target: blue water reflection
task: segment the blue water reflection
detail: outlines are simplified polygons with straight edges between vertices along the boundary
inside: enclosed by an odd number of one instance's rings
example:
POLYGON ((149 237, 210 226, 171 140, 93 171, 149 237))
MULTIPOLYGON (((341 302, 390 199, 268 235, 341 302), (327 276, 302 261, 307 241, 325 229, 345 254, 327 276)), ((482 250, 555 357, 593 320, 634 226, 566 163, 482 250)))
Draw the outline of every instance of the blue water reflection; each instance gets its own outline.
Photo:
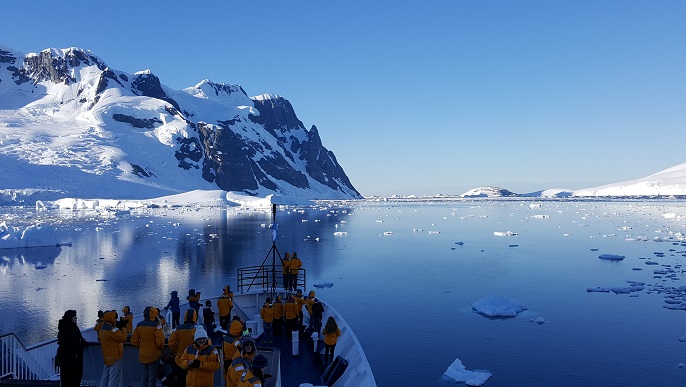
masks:
MULTIPOLYGON (((486 369, 494 373, 486 386, 685 386, 686 370, 677 366, 686 359, 680 337, 686 334, 683 311, 664 309, 667 290, 684 285, 681 265, 686 257, 686 209, 680 201, 472 201, 437 203, 347 203, 343 206, 317 206, 279 211, 278 249, 282 253, 296 251, 303 260, 310 285, 316 281, 331 281, 334 287, 314 290, 342 313, 362 342, 379 385, 422 386, 454 384, 440 377, 456 357, 470 369, 486 369), (513 319, 487 319, 471 310, 471 304, 488 295, 509 295, 529 308, 513 319), (627 287, 627 281, 645 281, 646 290, 626 295, 586 292, 586 287, 627 287), (627 256, 621 263, 596 258, 603 253, 627 256), (654 268, 674 268, 672 276, 654 276, 654 268), (509 230, 518 235, 502 237, 493 234, 509 230), (547 322, 541 325, 531 322, 541 315, 547 322), (645 265, 648 260, 658 261, 660 267, 645 265)), ((218 295, 225 284, 235 287, 237 268, 262 263, 272 245, 269 213, 231 209, 171 210, 135 213, 122 218, 104 220, 96 217, 58 217, 53 221, 72 242, 72 247, 0 251, 0 313, 0 332, 16 331, 28 344, 55 336, 57 321, 65 309, 77 309, 82 327, 93 324, 98 309, 121 309, 128 304, 137 314, 147 305, 165 306, 172 289, 184 296, 190 287, 209 295, 218 295)))

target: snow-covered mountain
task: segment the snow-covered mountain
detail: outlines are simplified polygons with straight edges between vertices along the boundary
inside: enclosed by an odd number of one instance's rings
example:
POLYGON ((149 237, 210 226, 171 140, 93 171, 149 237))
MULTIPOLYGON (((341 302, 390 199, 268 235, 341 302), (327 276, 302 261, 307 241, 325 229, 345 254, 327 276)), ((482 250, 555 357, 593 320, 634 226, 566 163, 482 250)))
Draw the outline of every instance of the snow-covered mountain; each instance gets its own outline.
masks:
POLYGON ((485 186, 487 187, 478 187, 470 190, 458 196, 460 197, 471 198, 477 198, 510 197, 517 196, 517 194, 503 188, 499 187, 485 186))
POLYGON ((561 189, 549 189, 523 194, 517 194, 499 187, 483 187, 475 188, 460 195, 462 197, 571 197, 662 197, 669 196, 686 197, 686 162, 678 165, 639 179, 605 185, 597 187, 577 190, 561 189))
POLYGON ((628 181, 604 185, 593 188, 589 188, 573 191, 573 196, 641 196, 686 196, 686 162, 653 174, 646 177, 628 181))
POLYGON ((333 153, 324 147, 315 126, 307 130, 297 117, 289 101, 278 95, 263 95, 250 98, 240 86, 214 83, 207 80, 180 91, 167 88, 148 70, 131 74, 109 68, 103 60, 89 51, 77 48, 47 49, 37 53, 24 54, 0 45, 0 165, 0 203, 34 202, 38 199, 52 200, 62 197, 137 199, 161 196, 194 190, 222 190, 252 195, 265 196, 271 193, 309 199, 348 199, 361 197, 348 178, 333 153))

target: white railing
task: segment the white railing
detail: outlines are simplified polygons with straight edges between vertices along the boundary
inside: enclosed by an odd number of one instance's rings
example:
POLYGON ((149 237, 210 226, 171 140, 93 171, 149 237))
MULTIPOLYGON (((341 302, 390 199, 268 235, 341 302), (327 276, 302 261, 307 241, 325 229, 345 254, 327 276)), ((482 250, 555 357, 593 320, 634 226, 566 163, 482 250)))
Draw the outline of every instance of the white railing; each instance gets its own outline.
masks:
POLYGON ((55 370, 54 359, 57 347, 56 339, 49 341, 26 348, 14 334, 8 334, 0 337, 0 375, 12 375, 13 378, 24 380, 44 380, 52 377, 59 373, 55 370))

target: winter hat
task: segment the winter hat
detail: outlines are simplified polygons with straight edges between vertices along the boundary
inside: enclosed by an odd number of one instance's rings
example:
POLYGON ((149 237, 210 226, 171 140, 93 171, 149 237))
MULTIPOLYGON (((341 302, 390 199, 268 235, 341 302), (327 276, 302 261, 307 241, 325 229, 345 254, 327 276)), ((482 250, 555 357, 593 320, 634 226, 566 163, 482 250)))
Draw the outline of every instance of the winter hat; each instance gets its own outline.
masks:
POLYGON ((172 297, 177 297, 178 293, 177 291, 172 291, 171 294, 172 297))
POLYGON ((267 367, 268 363, 267 359, 264 355, 260 354, 258 354, 253 358, 251 367, 257 369, 261 369, 267 367))
POLYGON ((74 317, 76 316, 77 312, 74 310, 66 310, 62 318, 65 320, 70 320, 74 317))
POLYGON ((194 341, 199 339, 202 338, 208 338, 208 337, 207 333, 202 325, 200 325, 196 327, 194 337, 194 341))

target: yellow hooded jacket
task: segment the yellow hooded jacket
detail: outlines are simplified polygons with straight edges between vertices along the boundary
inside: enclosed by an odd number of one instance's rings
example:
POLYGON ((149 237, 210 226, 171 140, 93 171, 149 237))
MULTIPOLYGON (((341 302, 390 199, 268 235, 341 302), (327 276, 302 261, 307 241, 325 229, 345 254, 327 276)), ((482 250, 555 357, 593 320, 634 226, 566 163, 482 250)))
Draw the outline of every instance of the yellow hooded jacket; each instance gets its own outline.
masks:
POLYGON ((287 320, 291 320, 297 318, 298 314, 298 305, 299 305, 296 300, 294 295, 291 295, 291 299, 290 297, 284 304, 284 311, 285 317, 287 320))
POLYGON ((290 272, 290 255, 289 253, 285 253, 285 256, 283 260, 282 261, 282 273, 285 274, 289 274, 290 272))
POLYGON ((298 274, 299 270, 302 266, 302 261, 294 254, 292 258, 291 256, 290 262, 288 266, 289 268, 290 274, 298 274))
POLYGON ((103 318, 104 322, 100 328, 98 336, 103 354, 103 358, 105 366, 110 366, 119 360, 123 357, 123 344, 127 338, 126 329, 124 328, 120 330, 115 326, 117 314, 113 309, 104 313, 103 318))
POLYGON ((169 338, 168 345, 172 353, 176 354, 178 359, 184 349, 194 343, 195 325, 197 318, 197 312, 193 309, 188 309, 185 314, 184 319, 184 324, 179 325, 169 338))
POLYGON ((200 347, 194 343, 187 347, 185 351, 176 358, 176 362, 178 366, 188 371, 186 378, 186 387, 197 387, 214 386, 214 373, 220 368, 220 364, 218 352, 213 346, 207 343, 200 347), (200 366, 197 368, 189 368, 188 361, 200 360, 200 366))
POLYGON ((274 310, 274 319, 279 320, 283 318, 284 308, 283 304, 281 300, 280 296, 277 296, 276 303, 273 304, 274 310))
POLYGON ((161 358, 161 353, 164 343, 164 334, 161 327, 156 320, 158 311, 155 307, 147 307, 144 312, 145 320, 138 323, 131 337, 131 344, 139 348, 139 361, 144 364, 148 364, 157 361, 161 358))
POLYGON ((260 316, 263 320, 264 322, 268 323, 272 323, 274 319, 274 308, 272 304, 266 304, 266 302, 260 311, 260 316))
POLYGON ((122 310, 123 314, 123 317, 127 319, 128 322, 126 326, 126 331, 128 332, 132 332, 133 328, 133 319, 134 315, 130 312, 130 308, 129 306, 125 306, 122 310))
POLYGON ((315 293, 314 291, 310 291, 308 295, 307 301, 306 299, 305 301, 306 305, 309 315, 312 315, 312 307, 314 303, 315 293))
POLYGON ((230 315, 230 313, 233 307, 233 292, 229 291, 229 286, 225 286, 222 296, 218 299, 217 304, 220 316, 226 316, 230 315))
POLYGON ((227 370, 225 377, 226 383, 226 387, 234 387, 238 385, 240 378, 244 371, 248 369, 251 365, 252 361, 256 354, 254 352, 249 354, 243 354, 239 352, 237 353, 239 354, 232 359, 231 364, 227 370))

